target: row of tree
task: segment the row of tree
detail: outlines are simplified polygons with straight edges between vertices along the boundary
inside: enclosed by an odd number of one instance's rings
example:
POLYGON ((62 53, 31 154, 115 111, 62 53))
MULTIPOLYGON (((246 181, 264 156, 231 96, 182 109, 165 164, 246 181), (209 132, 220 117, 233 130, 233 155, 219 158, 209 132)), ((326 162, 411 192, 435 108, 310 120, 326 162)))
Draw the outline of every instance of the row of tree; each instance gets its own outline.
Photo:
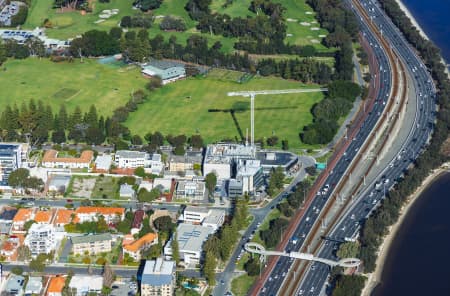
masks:
POLYGON ((361 88, 356 84, 350 81, 337 80, 328 85, 328 91, 325 99, 314 105, 312 109, 312 113, 314 116, 314 122, 306 126, 300 136, 303 142, 309 144, 325 144, 331 141, 339 128, 338 120, 343 117, 346 116, 351 109, 356 98, 361 95, 361 88))
POLYGON ((392 0, 380 0, 382 6, 393 22, 397 24, 399 28, 410 43, 415 46, 431 73, 437 87, 436 101, 439 105, 439 111, 436 122, 433 126, 433 135, 430 143, 414 162, 414 167, 406 171, 403 178, 399 179, 393 190, 390 191, 380 207, 369 217, 362 227, 360 236, 361 246, 360 257, 364 263, 364 270, 367 272, 373 272, 376 266, 377 251, 382 241, 390 226, 397 221, 400 210, 410 195, 414 193, 417 188, 430 173, 434 169, 438 167, 444 162, 449 160, 449 156, 442 153, 442 145, 449 135, 450 127, 450 82, 445 71, 445 67, 441 62, 441 57, 439 49, 430 41, 422 37, 417 29, 408 17, 401 9, 396 1, 392 0))
POLYGON ((265 76, 273 75, 280 76, 285 79, 292 79, 307 83, 312 83, 325 84, 329 83, 333 75, 332 68, 326 64, 310 58, 305 58, 303 59, 295 59, 278 61, 274 59, 264 59, 258 62, 257 69, 260 75, 265 76))
POLYGON ((210 236, 203 246, 203 250, 205 255, 205 258, 202 271, 207 280, 210 285, 214 285, 215 281, 215 270, 219 260, 225 263, 229 258, 234 246, 238 240, 239 236, 238 231, 246 227, 248 215, 248 207, 246 199, 240 199, 235 201, 233 209, 233 215, 230 221, 224 224, 220 230, 215 234, 210 236))

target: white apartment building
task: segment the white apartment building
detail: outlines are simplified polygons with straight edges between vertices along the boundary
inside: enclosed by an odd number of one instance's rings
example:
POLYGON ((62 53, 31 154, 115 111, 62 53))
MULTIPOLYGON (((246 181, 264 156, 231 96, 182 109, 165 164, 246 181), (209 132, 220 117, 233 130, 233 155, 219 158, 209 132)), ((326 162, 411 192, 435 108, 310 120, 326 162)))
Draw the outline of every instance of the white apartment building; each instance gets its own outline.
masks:
POLYGON ((120 150, 115 153, 114 160, 117 167, 122 168, 132 168, 145 167, 146 163, 146 162, 149 158, 149 154, 145 152, 136 151, 124 150, 120 150))
POLYGON ((196 224, 201 224, 205 218, 209 215, 210 211, 209 209, 203 207, 199 207, 187 206, 182 214, 179 219, 185 223, 196 224))
POLYGON ((87 235, 77 236, 71 237, 72 246, 72 250, 75 255, 83 255, 86 251, 89 254, 98 254, 104 252, 110 252, 112 245, 112 236, 108 233, 103 233, 105 234, 87 235))
MULTIPOLYGON (((178 225, 176 233, 177 239, 179 246, 180 259, 183 261, 186 266, 194 266, 200 263, 201 258, 202 254, 202 245, 214 231, 213 228, 204 226, 181 223, 178 225)), ((172 237, 167 243, 164 248, 164 254, 167 260, 170 260, 172 257, 172 237)))
POLYGON ((25 239, 24 244, 29 247, 31 252, 32 256, 36 256, 40 254, 47 254, 54 250, 56 246, 55 234, 55 230, 53 225, 49 224, 40 224, 34 223, 36 224, 32 224, 25 239))
POLYGON ((175 261, 165 261, 161 258, 157 258, 156 260, 148 260, 146 261, 142 275, 141 284, 141 296, 151 296, 155 295, 162 296, 170 296, 174 295, 174 290, 176 279, 175 273, 176 271, 175 261))
POLYGON ((0 187, 8 185, 8 179, 11 172, 21 167, 23 162, 26 161, 27 156, 28 152, 28 144, 16 143, 0 143, 0 187))

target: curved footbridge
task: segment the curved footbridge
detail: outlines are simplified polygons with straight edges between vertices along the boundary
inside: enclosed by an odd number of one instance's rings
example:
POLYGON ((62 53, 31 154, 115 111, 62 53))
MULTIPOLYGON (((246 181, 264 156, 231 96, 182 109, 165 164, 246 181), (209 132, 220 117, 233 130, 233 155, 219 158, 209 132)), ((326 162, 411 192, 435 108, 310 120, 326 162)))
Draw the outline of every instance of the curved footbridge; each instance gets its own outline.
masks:
POLYGON ((332 267, 336 266, 340 266, 345 268, 349 268, 358 267, 362 261, 356 258, 344 258, 338 261, 317 257, 311 254, 305 253, 293 252, 267 251, 262 245, 252 242, 248 242, 250 243, 246 243, 244 247, 247 252, 258 254, 264 256, 282 256, 311 261, 314 261, 326 264, 332 267))

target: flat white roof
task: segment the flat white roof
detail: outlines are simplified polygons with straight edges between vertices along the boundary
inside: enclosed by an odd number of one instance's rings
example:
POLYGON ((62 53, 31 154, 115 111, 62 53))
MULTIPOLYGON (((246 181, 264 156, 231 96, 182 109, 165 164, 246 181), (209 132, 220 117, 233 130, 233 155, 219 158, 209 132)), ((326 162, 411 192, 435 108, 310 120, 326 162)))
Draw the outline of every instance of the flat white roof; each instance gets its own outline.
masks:
POLYGON ((70 287, 72 288, 76 288, 78 292, 84 291, 97 290, 101 290, 103 286, 103 278, 102 276, 90 275, 74 275, 71 279, 69 286, 70 287))

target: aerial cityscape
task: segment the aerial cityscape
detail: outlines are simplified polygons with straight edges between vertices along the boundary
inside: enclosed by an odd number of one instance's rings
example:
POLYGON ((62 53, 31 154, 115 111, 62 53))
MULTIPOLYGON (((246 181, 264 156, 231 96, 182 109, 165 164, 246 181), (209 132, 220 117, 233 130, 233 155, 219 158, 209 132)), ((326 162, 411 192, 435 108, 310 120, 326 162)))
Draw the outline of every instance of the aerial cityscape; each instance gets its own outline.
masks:
POLYGON ((447 266, 450 262, 450 226, 448 220, 450 185, 450 50, 448 14, 450 3, 435 0, 139 0, 0 0, 0 295, 88 296, 93 295, 130 296, 260 295, 265 296, 335 296, 450 295, 447 266))

